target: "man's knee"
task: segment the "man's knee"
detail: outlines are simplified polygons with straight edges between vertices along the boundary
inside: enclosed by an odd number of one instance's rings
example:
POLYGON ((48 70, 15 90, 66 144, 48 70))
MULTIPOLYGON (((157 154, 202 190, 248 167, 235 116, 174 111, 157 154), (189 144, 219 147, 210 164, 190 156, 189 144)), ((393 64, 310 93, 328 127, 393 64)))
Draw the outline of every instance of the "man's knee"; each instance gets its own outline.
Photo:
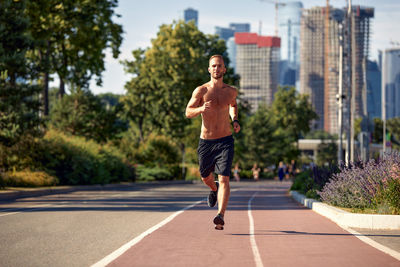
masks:
POLYGON ((229 176, 226 176, 218 175, 218 179, 220 184, 226 185, 229 186, 229 176))
POLYGON ((210 180, 214 180, 214 176, 213 173, 211 173, 206 177, 201 177, 201 178, 204 182, 208 182, 210 180))

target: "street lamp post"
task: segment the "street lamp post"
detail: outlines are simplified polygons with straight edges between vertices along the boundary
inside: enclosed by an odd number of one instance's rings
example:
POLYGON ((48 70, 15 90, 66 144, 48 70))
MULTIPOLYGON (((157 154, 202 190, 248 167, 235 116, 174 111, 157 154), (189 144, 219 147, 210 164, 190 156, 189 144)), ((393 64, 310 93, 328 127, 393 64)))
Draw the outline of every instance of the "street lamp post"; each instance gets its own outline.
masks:
POLYGON ((338 162, 340 165, 343 160, 343 148, 342 150, 343 142, 342 138, 343 134, 343 101, 344 97, 343 92, 343 26, 342 22, 340 22, 339 27, 339 78, 338 91, 339 91, 337 96, 338 104, 338 121, 339 135, 338 158, 338 162))

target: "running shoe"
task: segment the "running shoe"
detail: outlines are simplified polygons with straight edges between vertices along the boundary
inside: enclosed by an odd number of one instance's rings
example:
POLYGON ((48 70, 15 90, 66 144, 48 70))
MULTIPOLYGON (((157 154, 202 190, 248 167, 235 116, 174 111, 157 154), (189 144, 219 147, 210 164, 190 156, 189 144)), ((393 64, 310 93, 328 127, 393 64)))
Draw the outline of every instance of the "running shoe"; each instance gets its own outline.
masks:
POLYGON ((213 221, 216 226, 215 227, 216 230, 223 230, 224 221, 223 217, 225 217, 221 214, 217 214, 217 215, 214 219, 213 221))
POLYGON ((209 195, 208 196, 207 203, 209 207, 214 207, 216 205, 217 201, 218 190, 219 186, 219 182, 215 182, 217 187, 217 191, 210 191, 209 195))

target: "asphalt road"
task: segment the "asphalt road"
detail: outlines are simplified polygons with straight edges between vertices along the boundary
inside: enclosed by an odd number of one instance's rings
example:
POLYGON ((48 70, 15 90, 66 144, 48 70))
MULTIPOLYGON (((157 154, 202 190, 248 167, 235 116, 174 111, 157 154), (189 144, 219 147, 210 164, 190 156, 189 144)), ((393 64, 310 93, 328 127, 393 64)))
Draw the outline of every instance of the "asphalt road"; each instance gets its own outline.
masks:
MULTIPOLYGON (((228 266, 400 266, 400 261, 364 243, 332 222, 295 202, 286 194, 291 183, 267 182, 241 182, 232 184, 231 198, 226 216, 225 231, 217 231, 213 229, 212 219, 216 212, 216 208, 209 209, 203 201, 208 193, 208 189, 202 184, 138 185, 130 187, 110 188, 102 190, 78 191, 70 193, 18 199, 10 202, 0 202, 0 266, 90 266, 98 262, 100 267, 105 263, 114 266, 205 266, 213 265, 228 266), (132 242, 154 226, 159 227, 132 246, 132 242), (178 215, 177 212, 193 204, 198 203, 178 215), (175 216, 164 225, 158 225, 170 217, 175 216), (109 261, 103 261, 107 255, 113 255, 109 261)), ((390 233, 391 238, 400 239, 398 233, 390 233)), ((386 235, 367 233, 378 238, 386 235)))
POLYGON ((11 202, 0 201, 0 266, 89 266, 164 219, 175 212, 205 197, 207 189, 200 184, 164 185, 137 185, 133 187, 112 189, 103 191, 79 191, 71 193, 19 199, 11 202))

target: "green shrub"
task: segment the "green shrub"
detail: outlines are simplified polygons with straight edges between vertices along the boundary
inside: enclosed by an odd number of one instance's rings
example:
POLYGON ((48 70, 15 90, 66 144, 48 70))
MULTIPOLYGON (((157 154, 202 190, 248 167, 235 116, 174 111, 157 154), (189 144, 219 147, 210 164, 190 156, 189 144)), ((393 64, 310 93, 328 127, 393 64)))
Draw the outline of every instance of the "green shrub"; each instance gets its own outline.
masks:
POLYGON ((389 179, 388 181, 384 182, 377 194, 375 198, 375 200, 378 212, 381 213, 400 214, 400 179, 389 179))
POLYGON ((197 180, 201 180, 201 177, 198 164, 187 164, 187 173, 185 179, 186 180, 191 180, 189 181, 197 180))
POLYGON ((160 166, 172 164, 176 164, 180 162, 180 158, 178 150, 176 144, 173 143, 169 137, 161 136, 151 135, 147 140, 139 149, 136 160, 140 163, 149 166, 160 166))
POLYGON ((137 180, 140 181, 155 181, 172 180, 173 176, 169 170, 165 168, 153 167, 151 168, 143 166, 139 166, 138 168, 137 166, 137 180))
POLYGON ((37 171, 31 172, 33 171, 25 170, 27 171, 22 171, 10 172, 3 175, 3 180, 4 186, 13 187, 30 187, 49 186, 53 186, 58 184, 58 179, 55 177, 45 172, 41 171, 37 171))
POLYGON ((305 171, 296 175, 296 176, 293 182, 290 190, 297 191, 301 191, 299 192, 306 193, 304 192, 303 192, 305 188, 306 180, 310 178, 311 174, 310 171, 305 171))
POLYGON ((5 182, 3 177, 4 175, 0 169, 0 189, 3 189, 5 186, 5 182))
POLYGON ((106 145, 101 145, 91 140, 86 140, 85 138, 73 136, 68 136, 55 131, 51 129, 46 135, 42 143, 44 151, 37 160, 43 163, 47 170, 55 174, 59 179, 61 184, 103 184, 121 181, 134 180, 134 175, 133 168, 128 165, 123 155, 114 147, 106 145))
POLYGON ((253 179, 253 175, 251 170, 241 170, 239 173, 240 178, 243 179, 253 179))

